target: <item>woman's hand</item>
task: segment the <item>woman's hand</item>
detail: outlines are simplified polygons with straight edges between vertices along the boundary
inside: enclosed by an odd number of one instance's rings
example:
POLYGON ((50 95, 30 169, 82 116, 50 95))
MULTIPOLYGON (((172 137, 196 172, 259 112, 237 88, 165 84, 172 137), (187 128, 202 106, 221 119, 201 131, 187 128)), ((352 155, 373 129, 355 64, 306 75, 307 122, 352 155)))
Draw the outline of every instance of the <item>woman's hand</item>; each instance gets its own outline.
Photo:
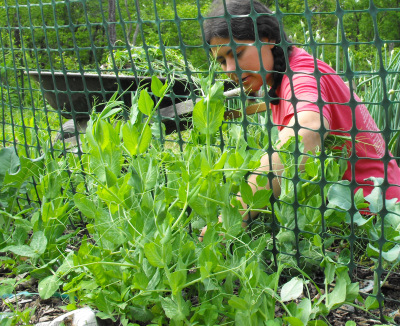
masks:
MULTIPOLYGON (((321 138, 319 131, 321 127, 320 113, 312 111, 302 111, 297 114, 297 118, 300 128, 297 134, 302 137, 302 141, 304 145, 304 153, 310 152, 315 153, 316 149, 321 147, 321 143, 325 138, 327 134, 326 132, 321 138)), ((260 167, 256 170, 257 174, 251 174, 248 179, 248 183, 252 189, 254 194, 259 188, 256 181, 257 176, 260 172, 267 173, 272 170, 277 177, 274 178, 272 182, 272 189, 275 197, 279 197, 280 193, 280 182, 279 178, 284 170, 284 167, 280 161, 279 154, 276 152, 272 154, 271 159, 267 154, 262 157, 260 167)), ((279 134, 280 144, 285 144, 290 137, 296 136, 296 135, 292 127, 295 123, 295 118, 293 117, 289 122, 287 127, 282 129, 279 134)), ((201 231, 198 241, 202 241, 204 235, 207 229, 206 225, 201 231)), ((243 215, 246 209, 246 205, 242 200, 239 193, 238 198, 242 204, 243 210, 241 213, 243 215)), ((329 129, 329 123, 324 116, 323 121, 325 129, 329 129)), ((305 155, 304 158, 300 163, 300 169, 302 169, 307 158, 305 155)), ((255 218, 258 214, 258 212, 250 212, 251 219, 255 218)), ((246 227, 247 215, 241 226, 246 227)), ((221 224, 222 220, 220 215, 218 219, 221 224)), ((270 189, 269 184, 267 184, 266 189, 270 189)))

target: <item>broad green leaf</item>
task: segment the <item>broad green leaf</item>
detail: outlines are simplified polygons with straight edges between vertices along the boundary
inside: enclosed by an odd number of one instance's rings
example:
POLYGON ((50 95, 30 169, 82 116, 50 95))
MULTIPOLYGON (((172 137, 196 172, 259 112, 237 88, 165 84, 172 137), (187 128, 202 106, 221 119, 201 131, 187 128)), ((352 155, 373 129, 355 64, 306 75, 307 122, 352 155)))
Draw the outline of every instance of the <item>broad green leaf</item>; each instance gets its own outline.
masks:
POLYGON ((10 251, 17 255, 25 257, 31 257, 29 258, 37 257, 38 255, 30 246, 26 245, 16 245, 18 246, 13 245, 12 246, 8 246, 2 249, 0 249, 0 252, 5 252, 10 251))
POLYGON ((321 261, 321 266, 324 267, 325 281, 324 279, 325 284, 330 284, 334 281, 335 273, 335 265, 332 260, 328 257, 326 256, 322 262, 321 261))
POLYGON ((332 309, 335 305, 344 303, 346 300, 346 282, 347 281, 342 278, 337 277, 335 286, 331 293, 328 294, 326 300, 328 309, 332 309))
POLYGON ((114 186, 117 182, 117 177, 106 165, 104 168, 105 172, 106 182, 107 187, 110 188, 114 186))
POLYGON ((135 289, 143 290, 147 290, 146 289, 149 283, 149 279, 147 277, 144 273, 136 272, 133 276, 132 284, 135 289))
POLYGON ((44 155, 36 159, 29 159, 24 157, 20 157, 20 169, 15 173, 6 173, 4 180, 4 185, 11 186, 16 188, 20 188, 26 180, 27 181, 30 177, 38 177, 44 165, 44 155))
POLYGON ((315 236, 314 234, 313 241, 314 245, 320 248, 322 247, 322 237, 321 239, 320 235, 316 234, 315 236))
POLYGON ((327 326, 329 325, 325 322, 321 320, 314 320, 309 322, 308 321, 307 326, 327 326))
POLYGON ((51 275, 40 281, 38 285, 38 290, 39 294, 42 299, 47 299, 51 297, 58 290, 62 283, 62 282, 57 275, 51 275))
POLYGON ((160 269, 157 268, 154 274, 151 278, 148 284, 147 289, 147 290, 151 290, 149 291, 156 289, 161 280, 161 276, 160 269))
POLYGON ((347 181, 343 181, 340 183, 336 183, 331 186, 328 191, 328 195, 329 205, 333 205, 346 211, 350 209, 352 204, 351 199, 352 196, 350 187, 348 186, 349 182, 347 181))
POLYGON ((160 299, 161 305, 164 310, 167 317, 176 321, 180 321, 184 319, 189 313, 189 308, 187 303, 185 303, 182 299, 182 304, 180 305, 171 298, 169 297, 159 297, 160 299))
POLYGON ((185 286, 186 282, 186 278, 187 274, 186 271, 182 270, 178 271, 176 271, 170 274, 169 274, 168 278, 170 286, 171 286, 172 294, 174 295, 178 295, 182 288, 185 286))
POLYGON ((81 194, 75 194, 74 197, 74 202, 77 207, 86 217, 91 219, 95 219, 96 215, 97 214, 99 209, 99 205, 95 202, 89 199, 88 197, 81 194))
POLYGON ((312 304, 310 299, 308 298, 303 298, 298 305, 298 307, 296 317, 297 317, 302 321, 304 325, 308 325, 307 324, 310 318, 312 311, 312 304))
POLYGON ((319 164, 313 159, 315 158, 310 157, 305 164, 305 170, 307 173, 311 178, 317 176, 319 171, 319 164))
POLYGON ((151 265, 152 265, 159 268, 164 268, 165 266, 165 262, 164 260, 161 246, 153 242, 149 243, 144 244, 144 252, 146 257, 151 265))
POLYGON ((263 189, 256 191, 254 195, 252 207, 255 208, 259 209, 264 208, 270 205, 270 197, 272 194, 272 190, 268 189, 263 189))
POLYGON ((244 161, 243 157, 241 156, 239 152, 235 152, 229 156, 228 163, 232 168, 240 168, 242 165, 244 161))
POLYGON ((102 317, 105 319, 111 319, 115 321, 114 316, 113 318, 114 306, 110 301, 109 298, 110 292, 105 290, 101 291, 100 291, 95 299, 95 303, 97 308, 103 313, 99 316, 99 313, 95 314, 100 317, 102 317))
POLYGON ((296 326, 304 326, 304 324, 299 318, 293 317, 284 317, 283 319, 289 323, 289 325, 296 326))
POLYGON ((193 123, 196 128, 201 134, 212 135, 216 133, 221 125, 224 118, 224 108, 223 103, 215 101, 210 102, 206 102, 202 99, 194 105, 193 114, 193 123))
POLYGON ((252 204, 253 200, 253 192, 251 187, 246 181, 242 181, 241 185, 240 186, 240 194, 242 198, 243 202, 250 206, 252 204))
POLYGON ((235 325, 246 326, 250 326, 258 324, 253 322, 249 311, 240 310, 236 312, 235 317, 235 325))
POLYGON ((222 154, 218 160, 215 164, 213 168, 213 169, 218 170, 223 168, 225 164, 227 158, 228 152, 226 152, 222 153, 222 154))
POLYGON ((348 248, 344 248, 340 253, 338 261, 338 263, 345 265, 349 264, 351 259, 351 253, 349 249, 348 248))
POLYGON ((162 97, 164 95, 161 92, 161 90, 163 86, 162 82, 155 76, 153 75, 151 79, 151 89, 152 93, 158 97, 162 97))
MULTIPOLYGON (((361 214, 358 212, 356 212, 353 216, 353 223, 358 224, 356 225, 361 226, 368 222, 369 220, 363 218, 361 214)), ((350 214, 346 214, 346 223, 351 223, 351 218, 350 214)))
POLYGON ((152 138, 152 134, 151 129, 149 126, 150 125, 146 125, 144 129, 142 131, 142 135, 139 145, 138 143, 139 148, 137 149, 139 149, 138 154, 146 152, 149 147, 152 138))
POLYGON ((221 212, 222 222, 223 226, 226 231, 227 235, 234 237, 235 237, 240 233, 242 229, 241 225, 242 221, 242 217, 238 209, 230 205, 223 207, 223 208, 221 212))
POLYGON ((95 222, 95 227, 97 235, 101 240, 105 248, 113 250, 117 246, 125 242, 126 238, 125 232, 123 228, 123 220, 118 220, 113 218, 112 212, 103 209, 99 209, 96 213, 95 222), (104 243, 103 240, 110 242, 108 243, 104 243))
POLYGON ((396 245, 396 246, 389 250, 385 252, 382 252, 382 257, 387 261, 392 262, 396 260, 399 260, 400 254, 400 245, 396 245))
POLYGON ((378 213, 382 210, 383 206, 383 197, 382 190, 378 187, 377 187, 373 189, 370 194, 365 197, 365 200, 370 203, 369 208, 369 210, 373 213, 378 213))
POLYGON ((151 90, 153 93, 155 95, 160 98, 164 97, 166 91, 168 87, 168 85, 167 80, 164 85, 157 77, 153 75, 152 77, 151 86, 151 90))
POLYGON ((267 186, 269 183, 268 177, 264 175, 257 175, 256 180, 257 186, 262 188, 267 186))
POLYGON ((124 102, 122 101, 118 101, 117 98, 119 94, 117 93, 119 92, 115 92, 110 99, 106 104, 104 108, 100 113, 98 117, 99 119, 103 119, 104 120, 114 115, 118 112, 122 110, 124 102))
POLYGON ((294 300, 300 297, 300 296, 303 292, 303 288, 304 282, 302 279, 295 277, 288 282, 283 285, 281 291, 281 297, 282 301, 289 301, 294 300))
POLYGON ((31 240, 30 245, 34 252, 36 253, 40 256, 41 255, 45 252, 47 245, 47 239, 43 232, 41 231, 36 231, 33 235, 31 240))
POLYGON ((241 298, 236 296, 232 296, 230 300, 229 298, 228 304, 232 307, 239 310, 248 310, 250 307, 247 301, 241 298))
POLYGON ((1 148, 0 151, 0 186, 6 174, 13 174, 17 172, 20 165, 19 159, 16 153, 14 148, 10 147, 6 148, 1 148))
POLYGON ((364 304, 365 304, 366 309, 371 310, 378 309, 379 307, 379 301, 377 300, 375 296, 368 296, 365 300, 364 304))
POLYGON ((357 326, 357 324, 353 321, 347 321, 345 325, 346 326, 357 326))
POLYGON ((154 103, 150 95, 148 94, 147 90, 141 90, 139 100, 139 110, 144 114, 148 116, 150 116, 154 107, 154 103))
POLYGON ((136 127, 130 123, 128 122, 123 125, 122 129, 123 143, 124 147, 128 150, 129 154, 133 156, 137 154, 138 142, 139 134, 136 127))

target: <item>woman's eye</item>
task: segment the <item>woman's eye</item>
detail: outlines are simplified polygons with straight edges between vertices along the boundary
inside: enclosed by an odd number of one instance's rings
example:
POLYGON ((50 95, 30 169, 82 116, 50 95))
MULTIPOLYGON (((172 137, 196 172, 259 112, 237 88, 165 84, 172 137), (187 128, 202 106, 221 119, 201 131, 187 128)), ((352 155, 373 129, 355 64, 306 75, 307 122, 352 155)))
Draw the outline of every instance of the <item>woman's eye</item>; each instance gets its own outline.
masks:
POLYGON ((238 59, 239 58, 240 58, 243 53, 243 51, 239 51, 239 53, 238 51, 236 55, 238 59))

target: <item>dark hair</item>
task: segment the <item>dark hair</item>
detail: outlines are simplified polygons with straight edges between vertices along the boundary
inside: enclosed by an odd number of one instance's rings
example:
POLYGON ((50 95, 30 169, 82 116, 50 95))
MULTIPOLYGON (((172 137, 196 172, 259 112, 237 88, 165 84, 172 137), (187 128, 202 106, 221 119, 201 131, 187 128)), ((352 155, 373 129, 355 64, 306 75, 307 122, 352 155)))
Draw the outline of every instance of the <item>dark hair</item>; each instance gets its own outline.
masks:
MULTIPOLYGON (((256 1, 242 0, 226 0, 226 12, 223 0, 214 1, 212 10, 208 13, 208 17, 204 22, 204 30, 206 42, 210 44, 211 39, 215 37, 224 38, 230 38, 230 34, 234 39, 241 40, 256 40, 256 36, 255 25, 252 16, 256 18, 256 26, 259 39, 265 38, 278 44, 281 42, 281 33, 278 20, 266 6, 256 1), (235 17, 245 15, 244 17, 235 17)), ((277 99, 276 91, 281 83, 283 77, 282 73, 286 71, 286 62, 283 49, 279 46, 275 46, 272 50, 274 62, 273 70, 277 72, 272 73, 273 79, 273 84, 269 92, 270 97, 276 98, 270 102, 277 105, 280 99, 277 99)), ((284 31, 282 31, 286 41, 290 43, 284 31)), ((288 53, 292 51, 292 46, 288 45, 288 53)))

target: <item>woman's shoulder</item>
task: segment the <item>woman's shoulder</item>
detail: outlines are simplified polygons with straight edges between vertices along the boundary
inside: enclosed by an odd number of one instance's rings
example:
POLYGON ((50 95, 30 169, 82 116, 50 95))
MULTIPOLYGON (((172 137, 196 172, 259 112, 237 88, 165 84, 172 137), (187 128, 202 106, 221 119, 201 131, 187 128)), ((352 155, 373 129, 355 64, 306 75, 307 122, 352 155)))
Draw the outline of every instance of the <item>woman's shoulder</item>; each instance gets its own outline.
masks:
POLYGON ((315 69, 315 62, 317 62, 318 70, 324 73, 335 73, 334 69, 324 62, 318 59, 316 61, 313 56, 303 49, 295 46, 293 46, 292 50, 289 57, 289 64, 292 71, 295 72, 313 73, 315 69))

